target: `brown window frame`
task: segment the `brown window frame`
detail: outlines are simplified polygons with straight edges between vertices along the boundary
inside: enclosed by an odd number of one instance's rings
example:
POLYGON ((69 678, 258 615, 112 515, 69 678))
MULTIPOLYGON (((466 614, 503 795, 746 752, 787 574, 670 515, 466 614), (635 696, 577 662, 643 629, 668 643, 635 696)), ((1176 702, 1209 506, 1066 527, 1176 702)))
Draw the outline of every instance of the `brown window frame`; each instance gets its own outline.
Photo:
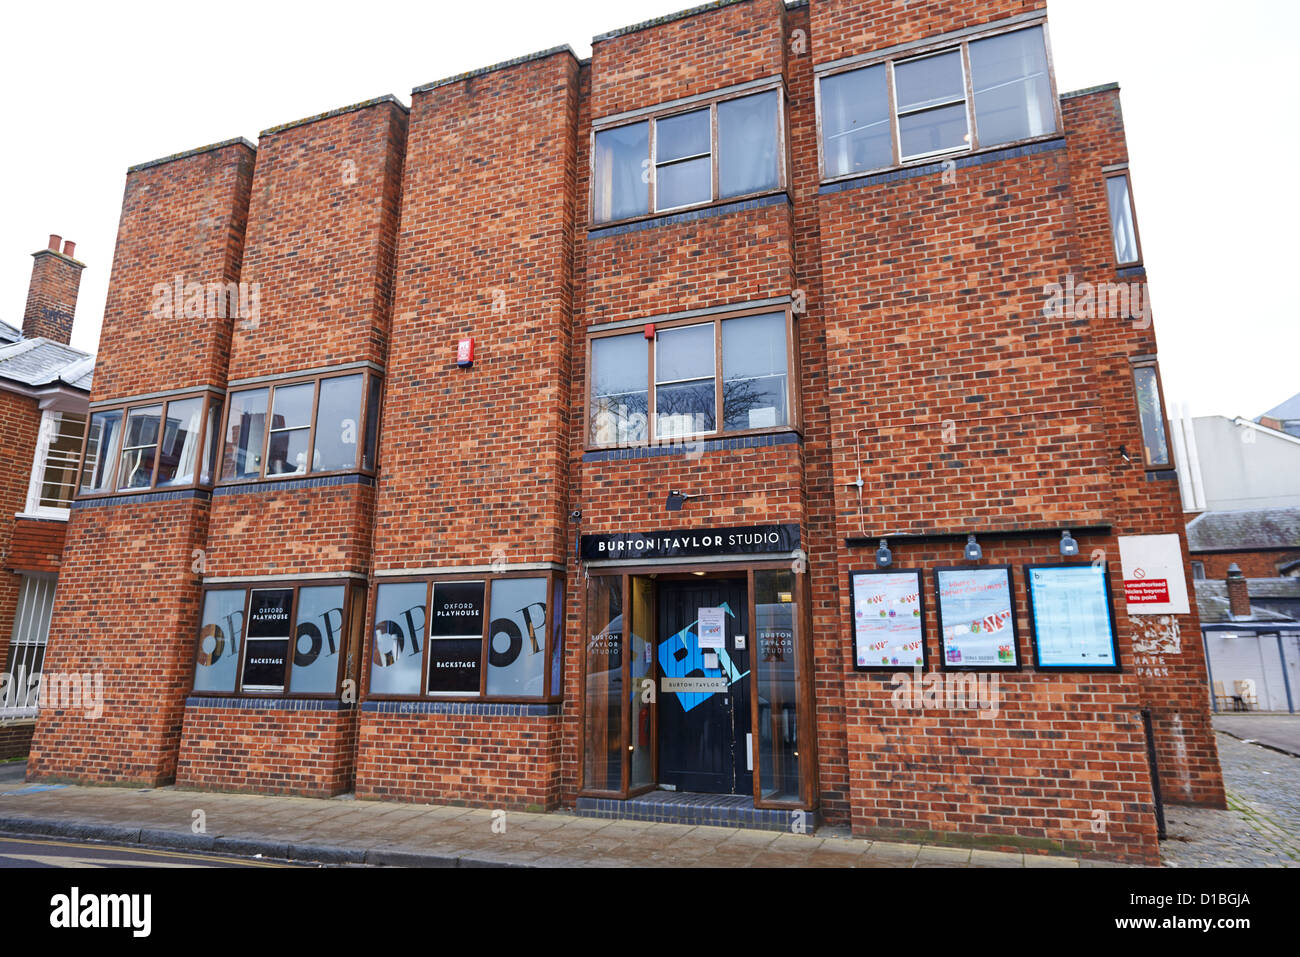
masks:
MULTIPOLYGON (((208 388, 147 399, 142 398, 92 407, 87 412, 86 432, 77 466, 77 489, 73 501, 203 488, 213 488, 216 478, 214 474, 206 482, 202 480, 204 457, 208 452, 210 414, 214 406, 225 401, 224 391, 208 388), (165 425, 169 408, 173 403, 197 399, 203 400, 198 441, 200 457, 196 462, 194 479, 188 483, 157 486, 158 469, 161 459, 161 444, 166 434, 165 425), (154 463, 148 487, 128 489, 117 488, 126 428, 131 412, 154 406, 161 406, 158 437, 154 446, 154 463), (84 471, 94 417, 100 413, 122 412, 121 426, 123 441, 118 444, 112 467, 113 488, 106 491, 84 492, 84 471)), ((214 468, 215 473, 220 464, 219 453, 214 468)))
POLYGON ((1144 258, 1132 181, 1128 163, 1110 167, 1104 169, 1103 184, 1108 215, 1107 225, 1111 240, 1115 270, 1144 266, 1144 258), (1120 261, 1118 249, 1116 245, 1113 224, 1113 212, 1110 201, 1109 180, 1123 177, 1125 181, 1129 213, 1133 225, 1134 241, 1136 247, 1137 259, 1129 261, 1120 261))
POLYGON ((1132 385, 1134 409, 1137 416, 1139 431, 1138 439, 1143 461, 1142 465, 1147 472, 1166 471, 1177 469, 1169 428, 1167 409, 1158 360, 1154 358, 1130 358, 1130 381, 1132 385), (1146 445, 1143 433, 1143 416, 1137 384, 1137 371, 1144 368, 1154 369, 1157 394, 1160 404, 1160 421, 1164 436, 1167 462, 1163 464, 1151 464, 1147 463, 1146 445))
POLYGON ((687 442, 789 432, 802 434, 801 393, 798 341, 798 316, 790 303, 763 307, 738 308, 733 311, 664 320, 647 319, 644 324, 607 329, 589 329, 585 346, 584 389, 584 449, 589 452, 618 448, 640 448, 687 442), (783 425, 737 430, 724 430, 722 346, 722 323, 729 319, 780 313, 785 316, 787 360, 786 383, 788 422, 783 425), (657 434, 656 407, 656 359, 658 335, 661 330, 707 324, 714 325, 714 389, 716 426, 714 431, 671 436, 661 439, 657 434), (647 326, 654 326, 655 336, 647 349, 647 379, 648 389, 647 438, 639 442, 599 444, 593 442, 591 425, 592 343, 598 339, 630 335, 643 335, 647 326))
POLYGON ((360 474, 373 477, 378 474, 379 458, 378 436, 375 437, 375 460, 369 468, 363 465, 369 437, 366 433, 372 381, 377 379, 381 383, 378 394, 379 412, 375 419, 377 430, 382 423, 384 374, 368 367, 355 367, 310 374, 300 374, 231 386, 226 394, 220 422, 220 445, 214 482, 216 487, 260 484, 326 476, 360 474), (330 379, 357 376, 362 376, 361 397, 357 426, 358 430, 357 452, 353 467, 329 470, 314 470, 310 467, 315 448, 322 382, 330 379), (314 387, 308 437, 308 467, 306 471, 275 474, 267 474, 269 446, 273 430, 270 425, 276 389, 312 383, 314 387), (267 402, 259 472, 257 476, 241 478, 225 478, 230 409, 235 396, 266 389, 267 402))
POLYGON ((940 39, 893 52, 869 57, 816 73, 814 91, 819 182, 825 184, 855 179, 892 170, 933 164, 949 157, 972 155, 1028 144, 1059 139, 1064 136, 1064 124, 1055 74, 1048 22, 1045 16, 998 27, 959 38, 940 39), (1042 32, 1055 126, 1052 132, 1015 140, 985 145, 980 144, 968 45, 989 38, 1040 27, 1042 32), (890 165, 830 176, 826 173, 821 84, 825 78, 879 66, 885 66, 891 139, 892 161, 890 165), (894 66, 951 52, 959 52, 963 71, 967 129, 970 139, 969 145, 930 152, 904 159, 901 154, 898 107, 894 73, 894 66))
MULTIPOLYGON (((364 701, 549 704, 563 702, 563 690, 552 694, 555 640, 563 641, 567 584, 565 572, 557 569, 516 570, 518 571, 442 573, 390 576, 375 579, 364 648, 364 701), (491 622, 492 583, 499 580, 545 578, 547 591, 547 617, 545 628, 543 694, 538 696, 514 695, 491 695, 487 693, 488 664, 492 638, 491 622), (429 626, 428 611, 432 604, 433 586, 440 582, 484 583, 482 642, 479 663, 479 690, 476 695, 428 693, 429 643, 429 626), (425 584, 425 634, 421 656, 420 687, 425 690, 417 694, 370 693, 370 681, 373 666, 375 629, 378 615, 378 589, 385 584, 425 584), (557 633, 555 613, 561 626, 557 633), (558 605, 558 612, 551 607, 553 603, 558 605)), ((564 664, 561 660, 560 667, 562 680, 564 664)))
POLYGON ((775 77, 769 82, 739 91, 733 90, 703 97, 686 104, 678 103, 644 112, 632 118, 593 121, 589 135, 588 152, 588 229, 597 229, 646 220, 783 193, 789 189, 791 161, 788 109, 788 96, 783 78, 775 77), (717 109, 719 104, 765 93, 777 91, 778 182, 775 187, 723 198, 719 196, 718 140, 717 109), (710 133, 711 196, 709 200, 661 210, 656 210, 657 164, 655 132, 658 121, 703 110, 709 110, 710 133), (601 132, 637 125, 648 122, 648 149, 646 159, 650 174, 647 194, 648 212, 621 218, 602 220, 596 219, 596 135, 601 132))
POLYGON ((244 630, 236 666, 234 691, 201 690, 194 687, 194 680, 202 645, 201 633, 204 626, 200 624, 191 666, 190 694, 205 697, 228 698, 274 698, 324 700, 339 700, 342 694, 343 682, 350 677, 355 683, 354 690, 359 689, 357 670, 364 645, 364 618, 355 619, 356 612, 366 610, 367 592, 364 580, 345 576, 318 579, 237 580, 221 583, 205 583, 201 591, 199 606, 201 617, 208 593, 216 591, 243 591, 244 630), (345 630, 338 658, 334 692, 291 692, 293 661, 297 638, 299 595, 302 588, 344 587, 344 601, 342 616, 345 630), (290 611, 291 631, 285 667, 284 686, 280 692, 257 689, 248 691, 243 690, 244 665, 247 652, 247 620, 252 594, 257 591, 293 590, 290 611))

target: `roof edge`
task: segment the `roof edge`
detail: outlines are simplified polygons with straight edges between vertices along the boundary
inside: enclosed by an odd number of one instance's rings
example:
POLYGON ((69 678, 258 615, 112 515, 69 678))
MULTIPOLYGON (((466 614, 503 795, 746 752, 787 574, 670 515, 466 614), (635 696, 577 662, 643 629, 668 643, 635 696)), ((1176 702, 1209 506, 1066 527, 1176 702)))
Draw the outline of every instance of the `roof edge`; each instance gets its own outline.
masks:
POLYGON ((437 88, 489 73, 513 67, 561 53, 567 52, 576 62, 580 62, 569 44, 564 44, 510 59, 417 86, 412 89, 412 95, 428 92, 437 88))
POLYGON ((1120 91, 1120 86, 1116 81, 1064 93, 1059 95, 1059 99, 1063 100, 1081 97, 1093 94, 1111 91, 1120 91))
POLYGON ((635 24, 596 35, 592 40, 593 45, 599 42, 616 38, 653 27, 669 23, 732 6, 750 0, 715 0, 713 2, 686 9, 672 14, 665 15, 635 24))
POLYGON ((389 103, 394 104, 404 111, 409 113, 409 107, 402 103, 392 93, 384 95, 271 127, 261 131, 259 137, 277 134, 291 129, 369 108, 380 104, 389 103))
POLYGON ((128 167, 128 174, 206 153, 235 145, 242 145, 252 152, 256 153, 256 146, 243 137, 235 137, 229 139, 144 162, 128 167))

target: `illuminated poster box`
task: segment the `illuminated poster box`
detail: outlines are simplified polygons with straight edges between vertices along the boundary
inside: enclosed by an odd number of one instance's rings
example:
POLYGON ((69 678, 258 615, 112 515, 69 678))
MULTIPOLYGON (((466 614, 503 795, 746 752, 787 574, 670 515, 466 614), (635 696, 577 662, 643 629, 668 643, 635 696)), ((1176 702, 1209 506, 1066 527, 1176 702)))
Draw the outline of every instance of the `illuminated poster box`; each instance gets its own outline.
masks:
POLYGON ((1020 664, 1012 571, 1010 565, 937 567, 934 574, 941 648, 941 667, 945 670, 1019 670, 1020 664))
POLYGON ((1107 564, 1075 564, 1027 565, 1024 570, 1028 595, 1036 667, 1043 670, 1120 670, 1107 564))

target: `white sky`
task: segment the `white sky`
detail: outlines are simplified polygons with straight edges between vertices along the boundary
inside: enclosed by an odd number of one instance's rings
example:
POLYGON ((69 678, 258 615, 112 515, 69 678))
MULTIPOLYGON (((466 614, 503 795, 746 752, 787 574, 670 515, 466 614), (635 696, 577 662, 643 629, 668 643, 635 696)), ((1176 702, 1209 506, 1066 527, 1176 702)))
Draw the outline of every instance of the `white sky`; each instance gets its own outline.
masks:
MULTIPOLYGON (((30 278, 31 256, 52 232, 77 242, 77 257, 85 263, 73 344, 96 349, 127 166, 239 135, 254 141, 264 128, 388 93, 407 101, 413 86, 563 43, 586 58, 593 35, 695 5, 695 0, 482 0, 452 4, 390 0, 359 3, 226 0, 217 5, 143 0, 113 3, 64 0, 57 4, 5 4, 0 62, 6 142, 0 158, 5 184, 0 233, 0 318, 19 324, 30 278)), ((1058 86, 1063 92, 1112 81, 1121 83, 1137 207, 1161 350, 1163 382, 1171 409, 1186 400, 1193 414, 1258 415, 1299 391, 1300 317, 1293 297, 1300 217, 1300 111, 1291 92, 1297 75, 1293 39, 1300 25, 1300 2, 1286 0, 1108 0, 1048 0, 1058 86)))

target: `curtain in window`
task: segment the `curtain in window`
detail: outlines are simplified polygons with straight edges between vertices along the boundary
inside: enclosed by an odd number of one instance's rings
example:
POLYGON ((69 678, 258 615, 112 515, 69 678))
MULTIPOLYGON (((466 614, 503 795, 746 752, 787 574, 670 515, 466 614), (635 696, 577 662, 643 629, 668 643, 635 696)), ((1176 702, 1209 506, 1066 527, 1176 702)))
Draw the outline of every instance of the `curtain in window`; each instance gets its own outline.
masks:
POLYGON ((779 182, 778 150, 779 146, 778 99, 776 91, 769 92, 719 103, 717 107, 719 154, 719 187, 721 198, 737 196, 776 188, 779 182))

